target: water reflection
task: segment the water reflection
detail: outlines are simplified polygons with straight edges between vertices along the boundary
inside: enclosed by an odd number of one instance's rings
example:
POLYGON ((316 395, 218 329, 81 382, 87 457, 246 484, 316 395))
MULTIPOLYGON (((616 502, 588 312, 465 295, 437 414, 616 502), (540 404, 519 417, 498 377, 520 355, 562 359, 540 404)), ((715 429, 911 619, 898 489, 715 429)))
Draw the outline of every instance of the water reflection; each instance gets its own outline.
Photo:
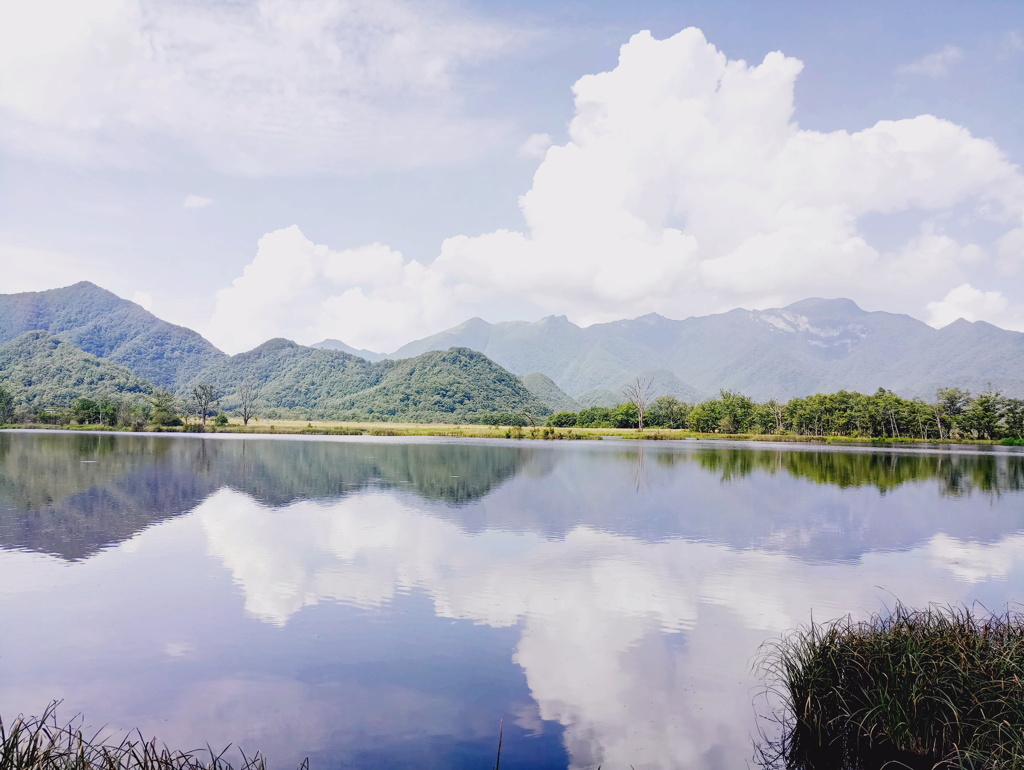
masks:
POLYGON ((505 717, 509 766, 741 768, 752 755, 758 723, 751 703, 759 687, 750 667, 762 642, 810 618, 872 612, 895 595, 908 604, 981 600, 997 607, 1024 589, 1024 513, 1019 455, 848 453, 701 445, 644 447, 624 445, 454 444, 231 440, 0 434, 0 544, 22 550, 0 554, 0 616, 34 620, 0 627, 0 713, 31 709, 56 696, 98 721, 142 730, 183 745, 238 743, 266 749, 282 767, 310 753, 317 767, 414 766, 482 767, 493 763, 495 725, 505 717), (24 549, 79 560, 70 566, 24 549))

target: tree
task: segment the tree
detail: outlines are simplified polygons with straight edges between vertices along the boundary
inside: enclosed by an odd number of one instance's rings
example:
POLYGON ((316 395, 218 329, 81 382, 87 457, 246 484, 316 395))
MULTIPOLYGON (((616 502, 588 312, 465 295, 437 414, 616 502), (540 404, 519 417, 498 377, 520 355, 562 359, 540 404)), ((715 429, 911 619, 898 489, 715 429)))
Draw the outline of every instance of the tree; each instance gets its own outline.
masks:
POLYGON ((547 421, 547 426, 552 427, 577 427, 577 413, 566 411, 561 411, 550 416, 547 421))
POLYGON ((688 404, 671 395, 657 397, 645 412, 645 423, 653 427, 661 427, 675 429, 681 429, 686 428, 689 414, 692 407, 688 404))
POLYGON ((175 414, 175 397, 173 393, 164 389, 155 389, 150 400, 151 406, 150 419, 155 425, 162 426, 166 426, 181 425, 181 419, 175 414))
POLYGON ((628 402, 632 402, 636 406, 637 416, 638 430, 642 432, 644 428, 644 416, 653 396, 653 382, 645 377, 637 376, 635 380, 626 385, 623 389, 623 393, 628 402))
POLYGON ((211 412, 212 405, 217 399, 217 395, 213 385, 206 383, 197 383, 192 386, 191 391, 192 400, 194 401, 203 426, 205 427, 207 417, 211 412))
POLYGON ((255 405, 260 393, 260 389, 258 384, 251 380, 246 380, 239 384, 236 393, 240 403, 238 414, 243 420, 243 425, 247 425, 249 420, 256 416, 255 405))
POLYGON ((14 400, 13 396, 7 388, 0 382, 0 424, 9 424, 13 422, 14 418, 14 400))

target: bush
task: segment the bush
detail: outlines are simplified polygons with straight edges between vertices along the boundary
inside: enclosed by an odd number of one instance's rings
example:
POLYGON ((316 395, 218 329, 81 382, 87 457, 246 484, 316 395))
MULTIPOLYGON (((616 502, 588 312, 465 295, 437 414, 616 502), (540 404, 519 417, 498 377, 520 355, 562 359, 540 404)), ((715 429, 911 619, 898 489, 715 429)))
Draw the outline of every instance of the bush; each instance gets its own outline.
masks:
POLYGON ((938 608, 916 611, 897 605, 894 611, 859 623, 846 619, 803 627, 769 649, 764 666, 777 681, 787 709, 781 718, 786 729, 781 741, 762 750, 762 764, 769 767, 842 769, 890 766, 940 768, 1021 768, 1024 764, 1024 619, 1019 614, 980 617, 967 608, 938 608))
POLYGON ((561 427, 565 428, 577 426, 577 413, 566 411, 562 411, 556 413, 549 417, 546 424, 550 427, 561 427))

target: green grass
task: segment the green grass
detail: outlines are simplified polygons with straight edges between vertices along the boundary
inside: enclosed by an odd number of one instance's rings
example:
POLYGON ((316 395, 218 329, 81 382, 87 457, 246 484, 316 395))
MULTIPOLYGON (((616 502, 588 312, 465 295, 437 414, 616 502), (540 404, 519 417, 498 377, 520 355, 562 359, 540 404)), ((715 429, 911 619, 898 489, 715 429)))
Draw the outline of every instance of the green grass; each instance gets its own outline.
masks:
POLYGON ((784 729, 782 737, 761 747, 761 765, 792 770, 895 768, 961 768, 1001 770, 1024 767, 1024 617, 1012 611, 998 616, 955 607, 914 610, 898 605, 891 613, 879 614, 859 623, 847 618, 823 624, 810 623, 766 648, 763 665, 784 706, 778 717, 784 729))
MULTIPOLYGON (((153 739, 149 740, 137 733, 116 741, 100 734, 86 735, 76 723, 62 724, 56 719, 56 704, 51 704, 40 717, 18 717, 7 725, 0 718, 0 770, 265 770, 265 760, 259 752, 250 757, 239 751, 240 762, 234 766, 224 758, 227 748, 219 753, 208 747, 199 751, 172 750, 153 739)), ((308 770, 308 762, 303 762, 299 770, 308 770)))

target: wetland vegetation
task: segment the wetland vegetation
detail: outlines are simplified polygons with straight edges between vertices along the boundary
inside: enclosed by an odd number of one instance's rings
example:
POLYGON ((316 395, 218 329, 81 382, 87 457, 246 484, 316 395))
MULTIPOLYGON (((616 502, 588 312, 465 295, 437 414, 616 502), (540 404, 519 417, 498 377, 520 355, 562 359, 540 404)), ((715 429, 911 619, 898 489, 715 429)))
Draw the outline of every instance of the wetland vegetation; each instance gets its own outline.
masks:
POLYGON ((936 607, 910 609, 899 604, 892 610, 859 622, 846 618, 820 624, 811 622, 767 649, 765 668, 784 705, 782 738, 767 742, 761 755, 762 766, 790 770, 876 770, 883 767, 929 770, 1020 768, 1024 765, 1024 617, 1015 611, 993 616, 982 608, 936 607))

